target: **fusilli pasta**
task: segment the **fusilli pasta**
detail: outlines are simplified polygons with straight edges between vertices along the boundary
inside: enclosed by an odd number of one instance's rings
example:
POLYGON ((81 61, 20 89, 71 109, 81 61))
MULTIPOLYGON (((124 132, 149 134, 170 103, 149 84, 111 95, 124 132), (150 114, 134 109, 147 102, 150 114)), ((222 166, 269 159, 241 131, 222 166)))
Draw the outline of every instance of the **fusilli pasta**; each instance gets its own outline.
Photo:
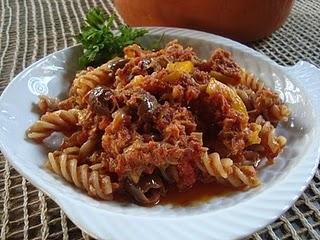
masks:
POLYGON ((266 148, 267 148, 269 153, 269 157, 273 158, 273 157, 278 155, 281 150, 282 150, 286 143, 286 138, 282 136, 277 136, 275 132, 275 129, 271 123, 267 121, 263 125, 260 133, 261 141, 261 145, 266 148))
POLYGON ((288 117, 290 113, 289 109, 284 105, 282 104, 278 105, 274 104, 270 109, 269 113, 275 121, 288 121, 288 117))
MULTIPOLYGON (((245 87, 246 88, 241 87, 243 88, 235 88, 236 92, 240 98, 241 98, 245 105, 248 111, 252 110, 253 108, 254 100, 256 95, 255 94, 252 89, 245 87)), ((249 113, 250 115, 250 112, 249 113)))
POLYGON ((245 69, 242 70, 241 85, 242 83, 245 87, 246 86, 255 92, 257 92, 263 89, 264 87, 264 86, 263 82, 259 81, 252 73, 248 73, 245 69))
POLYGON ((235 187, 254 187, 260 184, 260 182, 258 178, 255 170, 253 166, 236 166, 230 158, 220 158, 219 154, 215 152, 210 154, 205 154, 202 160, 206 170, 212 176, 216 177, 218 181, 223 182, 228 182, 235 187))
POLYGON ((53 99, 46 96, 39 96, 39 101, 37 105, 42 114, 46 112, 50 112, 58 110, 58 99, 53 99))
POLYGON ((45 114, 41 116, 40 120, 36 121, 28 130, 27 134, 28 138, 29 138, 35 141, 41 141, 55 131, 62 132, 66 131, 71 130, 77 125, 78 121, 78 112, 75 108, 70 110, 58 110, 54 112, 48 112, 45 114))
POLYGON ((111 79, 112 70, 109 68, 109 64, 107 63, 93 70, 91 70, 79 75, 74 81, 72 86, 71 87, 70 91, 71 95, 75 95, 76 96, 76 100, 79 104, 83 104, 83 100, 82 98, 92 89, 99 85, 108 85, 112 84, 111 79))
POLYGON ((78 160, 74 156, 74 154, 79 152, 79 148, 68 148, 61 152, 57 151, 52 153, 51 151, 48 155, 48 160, 47 164, 48 168, 55 172, 56 174, 61 176, 69 182, 74 184, 79 188, 87 191, 89 195, 103 199, 108 200, 112 200, 112 185, 110 177, 108 175, 102 174, 95 170, 91 169, 89 165, 85 164, 78 166, 78 160))

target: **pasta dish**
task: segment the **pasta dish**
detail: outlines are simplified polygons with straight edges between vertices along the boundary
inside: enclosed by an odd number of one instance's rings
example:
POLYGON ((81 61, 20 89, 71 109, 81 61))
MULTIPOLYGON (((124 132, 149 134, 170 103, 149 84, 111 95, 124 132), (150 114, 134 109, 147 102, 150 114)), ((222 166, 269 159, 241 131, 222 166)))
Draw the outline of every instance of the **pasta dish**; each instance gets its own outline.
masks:
POLYGON ((173 185, 182 192, 191 188, 198 182, 206 183, 215 182, 236 187, 243 190, 255 187, 260 184, 257 167, 263 162, 271 164, 283 149, 286 143, 286 138, 276 134, 275 129, 279 123, 288 120, 289 110, 282 102, 277 93, 271 90, 235 62, 230 53, 222 49, 216 49, 208 60, 200 59, 190 47, 185 48, 175 40, 167 44, 163 49, 145 50, 136 44, 130 45, 123 49, 124 57, 117 57, 96 68, 89 67, 77 73, 71 85, 67 100, 62 100, 41 96, 37 105, 42 117, 27 130, 27 137, 37 143, 41 143, 49 149, 46 167, 69 182, 96 198, 107 200, 112 200, 121 195, 125 196, 131 201, 144 206, 155 206, 167 192, 168 186, 173 185))

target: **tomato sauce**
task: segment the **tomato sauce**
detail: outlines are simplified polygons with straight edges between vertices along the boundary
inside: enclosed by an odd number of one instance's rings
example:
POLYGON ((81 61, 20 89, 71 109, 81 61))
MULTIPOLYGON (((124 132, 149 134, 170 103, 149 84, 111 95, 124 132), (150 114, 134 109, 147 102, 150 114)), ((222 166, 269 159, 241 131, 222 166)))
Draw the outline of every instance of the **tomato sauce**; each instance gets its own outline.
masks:
POLYGON ((160 205, 171 204, 178 207, 182 207, 194 205, 206 202, 215 197, 226 196, 240 190, 231 186, 224 185, 217 183, 200 183, 198 182, 191 188, 183 192, 179 192, 175 186, 170 186, 166 195, 161 197, 160 201, 160 205))

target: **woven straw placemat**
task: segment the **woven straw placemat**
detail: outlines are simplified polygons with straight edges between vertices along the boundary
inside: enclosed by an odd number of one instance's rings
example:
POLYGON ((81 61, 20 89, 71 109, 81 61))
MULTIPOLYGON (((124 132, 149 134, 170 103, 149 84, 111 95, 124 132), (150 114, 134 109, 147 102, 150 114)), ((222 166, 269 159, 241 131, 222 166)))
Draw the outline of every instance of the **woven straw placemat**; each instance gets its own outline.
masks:
MULTIPOLYGON (((11 79, 27 66, 46 55, 53 52, 75 44, 72 36, 79 31, 80 24, 87 10, 94 6, 100 6, 109 13, 115 10, 111 0, 0 0, 0 94, 11 79)), ((13 169, 0 154, 0 189, 1 239, 91 239, 73 224, 52 200, 39 191, 13 169)), ((320 67, 320 2, 316 0, 298 0, 295 4, 293 11, 286 24, 269 38, 253 43, 252 47, 268 56, 282 65, 292 65, 301 60, 306 60, 320 67)), ((277 221, 249 237, 249 239, 320 239, 320 174, 318 170, 310 185, 293 207, 280 217, 277 221)), ((122 22, 121 18, 117 14, 116 19, 116 25, 122 22)))

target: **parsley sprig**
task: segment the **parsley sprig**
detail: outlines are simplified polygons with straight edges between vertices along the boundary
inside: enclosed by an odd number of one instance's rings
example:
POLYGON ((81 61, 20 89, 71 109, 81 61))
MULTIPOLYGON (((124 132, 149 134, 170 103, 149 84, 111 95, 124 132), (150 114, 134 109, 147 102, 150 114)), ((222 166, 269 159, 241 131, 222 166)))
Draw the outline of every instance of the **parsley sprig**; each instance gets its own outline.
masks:
POLYGON ((92 8, 86 15, 85 19, 85 23, 80 32, 76 37, 77 42, 82 44, 84 49, 83 54, 80 58, 80 65, 84 67, 89 65, 96 66, 100 65, 111 59, 116 56, 121 56, 123 53, 123 48, 131 44, 135 43, 138 38, 146 34, 148 31, 144 29, 138 29, 132 28, 126 25, 121 25, 117 31, 112 30, 112 25, 114 21, 114 14, 107 18, 103 13, 101 9, 97 8, 92 8))

